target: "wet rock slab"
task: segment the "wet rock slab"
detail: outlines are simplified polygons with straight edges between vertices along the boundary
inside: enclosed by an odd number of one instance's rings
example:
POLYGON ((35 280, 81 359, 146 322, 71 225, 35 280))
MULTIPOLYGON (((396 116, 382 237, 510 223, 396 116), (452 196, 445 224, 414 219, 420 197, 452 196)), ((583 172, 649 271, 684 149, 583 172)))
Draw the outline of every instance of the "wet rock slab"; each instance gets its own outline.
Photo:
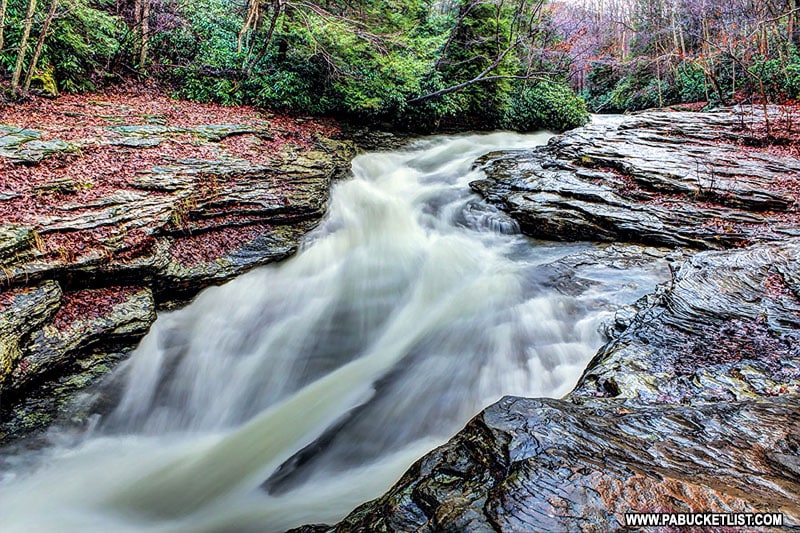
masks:
POLYGON ((800 240, 792 239, 781 243, 756 245, 746 249, 722 252, 706 252, 695 255, 681 265, 671 283, 638 303, 636 315, 618 323, 621 332, 596 355, 573 393, 572 397, 626 397, 661 403, 683 403, 725 401, 800 394, 800 240))
POLYGON ((527 233, 537 237, 565 240, 589 240, 633 242, 661 246, 684 246, 694 248, 723 248, 765 240, 776 240, 792 234, 794 230, 786 216, 795 213, 796 199, 792 193, 781 191, 781 184, 794 187, 800 179, 800 162, 792 158, 744 152, 731 141, 744 133, 741 127, 743 111, 727 110, 718 113, 650 112, 630 116, 598 117, 592 124, 553 138, 548 145, 528 150, 487 154, 476 163, 487 176, 471 184, 472 188, 516 218, 527 233))
POLYGON ((723 405, 683 406, 654 406, 631 401, 592 401, 582 405, 556 400, 538 400, 507 397, 478 415, 453 439, 415 463, 387 494, 360 507, 333 528, 319 527, 305 531, 504 531, 608 531, 625 529, 625 512, 783 512, 787 524, 800 524, 797 458, 800 401, 794 397, 771 402, 734 402, 723 405), (774 428, 772 432, 764 433, 762 427, 774 428))
POLYGON ((5 255, 4 271, 8 286, 23 285, 47 279, 55 279, 77 285, 102 283, 97 278, 118 281, 131 280, 152 285, 160 301, 179 300, 209 285, 227 280, 255 266, 286 257, 294 251, 303 235, 317 224, 324 214, 331 182, 347 166, 353 150, 343 143, 339 152, 331 154, 310 150, 294 155, 292 161, 274 165, 256 165, 234 158, 215 160, 185 160, 169 166, 160 166, 136 177, 130 189, 120 189, 87 203, 63 202, 49 214, 24 218, 24 224, 0 226, 0 262, 5 255), (61 253, 53 253, 54 243, 47 252, 37 248, 34 236, 61 244, 61 253))

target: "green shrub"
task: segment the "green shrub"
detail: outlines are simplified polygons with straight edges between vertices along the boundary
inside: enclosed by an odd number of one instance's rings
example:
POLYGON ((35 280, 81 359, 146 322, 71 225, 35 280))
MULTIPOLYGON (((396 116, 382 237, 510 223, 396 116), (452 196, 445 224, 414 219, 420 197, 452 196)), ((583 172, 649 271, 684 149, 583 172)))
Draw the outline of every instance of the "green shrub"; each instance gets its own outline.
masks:
MULTIPOLYGON (((107 12, 114 5, 106 0, 75 0, 61 5, 58 17, 54 19, 37 65, 37 72, 51 72, 59 89, 66 92, 79 92, 95 89, 95 83, 108 75, 109 62, 120 52, 120 40, 125 30, 120 18, 107 12)), ((27 3, 19 0, 9 0, 6 20, 5 45, 0 54, 0 69, 10 72, 14 67, 21 38, 24 17, 27 3)), ((31 59, 41 23, 50 2, 39 2, 34 27, 28 46, 25 69, 31 59)))
POLYGON ((678 89, 680 103, 696 102, 705 100, 707 92, 705 75, 702 69, 690 62, 686 62, 679 67, 676 82, 678 89))
MULTIPOLYGON (((800 97, 800 53, 792 47, 788 58, 781 59, 777 58, 768 59, 763 57, 757 57, 750 69, 750 73, 762 81, 768 97, 773 100, 783 97, 796 98, 800 97)), ((754 80, 748 80, 751 92, 756 93, 760 92, 760 85, 754 80)))
MULTIPOLYGON (((706 81, 704 71, 689 61, 666 68, 662 66, 663 70, 658 77, 654 64, 644 62, 625 68, 613 69, 606 65, 599 65, 593 68, 587 81, 586 99, 590 109, 596 112, 607 112, 618 113, 672 105, 678 103, 700 101, 706 99, 706 81)), ((719 71, 719 77, 725 84, 730 77, 727 72, 719 71)))
POLYGON ((562 84, 550 81, 532 82, 516 87, 510 103, 506 110, 504 124, 508 128, 520 131, 530 131, 540 129, 563 131, 584 125, 588 121, 589 117, 585 102, 568 87, 562 84))

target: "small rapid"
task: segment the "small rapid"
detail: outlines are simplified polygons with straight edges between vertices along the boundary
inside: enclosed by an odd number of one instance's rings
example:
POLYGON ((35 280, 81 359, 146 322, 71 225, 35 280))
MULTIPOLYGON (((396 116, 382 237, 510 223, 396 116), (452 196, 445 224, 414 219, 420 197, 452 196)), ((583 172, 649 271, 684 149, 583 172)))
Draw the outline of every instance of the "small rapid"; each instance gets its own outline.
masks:
POLYGON ((471 167, 478 156, 496 150, 525 149, 546 143, 549 134, 491 134, 429 137, 399 151, 367 153, 354 159, 351 178, 334 185, 326 218, 290 260, 255 270, 222 286, 206 289, 185 309, 162 314, 131 357, 94 393, 114 406, 95 415, 89 430, 53 429, 49 447, 8 458, 0 483, 0 528, 4 531, 260 531, 280 531, 307 523, 336 522, 357 505, 382 493, 419 457, 454 434, 478 411, 505 395, 560 397, 569 391, 603 340, 598 330, 620 305, 631 303, 668 276, 663 264, 622 271, 590 264, 583 275, 596 281, 578 291, 559 291, 547 284, 549 265, 563 257, 591 249, 595 245, 536 242, 522 235, 514 221, 470 192, 469 183, 482 175, 471 167))

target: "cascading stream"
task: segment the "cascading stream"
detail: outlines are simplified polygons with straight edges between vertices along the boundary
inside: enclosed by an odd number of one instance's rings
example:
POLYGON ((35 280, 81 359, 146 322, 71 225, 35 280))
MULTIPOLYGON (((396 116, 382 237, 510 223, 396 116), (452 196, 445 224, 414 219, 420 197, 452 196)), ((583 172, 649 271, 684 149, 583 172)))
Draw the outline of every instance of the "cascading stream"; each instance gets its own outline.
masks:
POLYGON ((572 297, 543 284, 548 263, 592 245, 541 243, 522 236, 514 222, 470 193, 468 183, 480 176, 470 168, 477 156, 494 150, 528 148, 545 143, 549 134, 493 134, 427 138, 402 151, 364 154, 353 162, 353 178, 335 185, 325 222, 307 238, 299 254, 281 264, 260 268, 223 286, 207 289, 186 309, 161 315, 130 359, 113 374, 106 388, 120 387, 118 404, 75 444, 55 435, 50 449, 15 458, 0 484, 0 513, 3 531, 277 531, 306 523, 334 522, 363 501, 383 493, 415 459, 453 434, 477 411, 506 394, 557 397, 569 391, 602 340, 597 328, 621 304, 630 303, 666 276, 664 265, 617 273, 596 265, 597 284, 572 297))

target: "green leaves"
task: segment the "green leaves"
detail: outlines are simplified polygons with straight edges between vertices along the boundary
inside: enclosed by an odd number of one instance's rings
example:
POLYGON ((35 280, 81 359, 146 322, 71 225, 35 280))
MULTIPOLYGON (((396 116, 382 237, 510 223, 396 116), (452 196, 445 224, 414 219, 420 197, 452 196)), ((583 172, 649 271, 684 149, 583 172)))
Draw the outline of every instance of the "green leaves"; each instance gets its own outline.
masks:
MULTIPOLYGON (((59 89, 68 92, 76 92, 94 89, 93 80, 99 79, 108 74, 107 70, 109 61, 120 49, 122 36, 125 31, 120 19, 104 10, 107 6, 88 0, 64 0, 59 8, 42 51, 42 56, 39 62, 40 70, 48 70, 52 69, 59 89)), ((21 21, 23 15, 22 2, 18 0, 10 0, 6 24, 6 45, 0 53, 0 68, 10 69, 19 45, 21 21)), ((48 6, 48 2, 40 2, 36 20, 40 21, 45 17, 43 12, 48 6)), ((40 22, 35 22, 33 31, 36 37, 40 28, 40 22)))
MULTIPOLYGON (((180 98, 226 104, 253 104, 273 109, 339 116, 365 121, 384 121, 414 129, 433 129, 444 121, 471 127, 564 128, 579 123, 586 115, 572 93, 562 85, 516 83, 531 66, 524 43, 537 38, 524 23, 536 25, 538 0, 458 0, 444 5, 436 0, 341 0, 297 2, 270 0, 164 0, 150 4, 148 60, 149 72, 171 85, 180 98)), ((107 0, 62 0, 63 12, 58 15, 44 49, 42 68, 52 67, 61 90, 86 91, 113 66, 135 63, 141 41, 136 28, 109 12, 129 13, 131 5, 107 0)), ((9 65, 24 0, 9 0, 8 45, 0 57, 0 68, 9 65)))
POLYGON ((530 131, 544 129, 562 131, 582 126, 588 122, 589 116, 585 102, 574 94, 570 88, 562 84, 551 81, 538 81, 518 85, 515 89, 511 102, 505 113, 504 123, 506 127, 520 131, 530 131))

